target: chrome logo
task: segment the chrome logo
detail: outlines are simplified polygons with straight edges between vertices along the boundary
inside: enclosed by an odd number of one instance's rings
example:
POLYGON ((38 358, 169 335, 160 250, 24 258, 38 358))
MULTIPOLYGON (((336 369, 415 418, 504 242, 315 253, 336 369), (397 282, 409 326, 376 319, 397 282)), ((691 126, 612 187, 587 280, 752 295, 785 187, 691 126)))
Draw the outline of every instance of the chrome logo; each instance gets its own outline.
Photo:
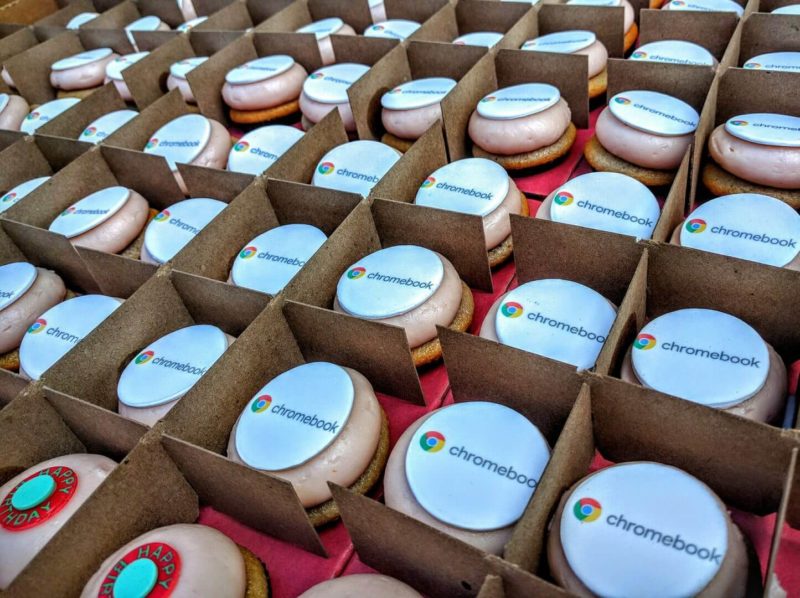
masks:
POLYGON ((521 317, 524 311, 523 307, 520 303, 514 302, 506 302, 501 307, 501 312, 505 317, 512 318, 516 318, 521 317))
POLYGON ((324 78, 324 73, 320 72, 318 72, 310 75, 309 78, 313 80, 324 78))
POLYGON ((568 192, 564 191, 560 191, 562 192, 557 193, 554 199, 555 203, 559 205, 564 205, 564 206, 572 204, 574 200, 574 196, 568 192))
POLYGON ((595 521, 601 516, 602 510, 601 504, 597 500, 590 498, 582 498, 575 502, 573 509, 573 513, 577 519, 583 523, 589 523, 595 521))
POLYGON ((26 116, 26 120, 33 120, 37 119, 40 115, 40 113, 35 111, 30 113, 26 116))
POLYGON ((153 218, 153 221, 158 222, 162 222, 166 220, 170 217, 170 213, 168 210, 164 210, 161 212, 153 218))
POLYGON ((750 69, 759 69, 763 66, 759 63, 753 63, 746 63, 743 68, 750 69))
POLYGON ((154 352, 149 350, 143 352, 136 357, 134 361, 135 365, 140 365, 148 363, 154 356, 154 352))
POLYGON ((632 101, 627 98, 619 96, 621 97, 615 97, 614 101, 619 104, 626 105, 630 104, 631 102, 632 101))
POLYGON ((254 400, 251 406, 251 411, 255 413, 262 413, 269 409, 273 398, 269 395, 261 395, 254 400))
POLYGON ((240 253, 239 256, 242 259, 249 259, 255 256, 257 252, 257 248, 254 246, 245 247, 240 253))
POLYGON ((147 143, 145 147, 145 149, 151 149, 157 147, 157 146, 159 142, 157 138, 151 138, 147 143))
POLYGON ((61 216, 65 216, 70 214, 76 211, 76 209, 74 206, 70 206, 70 207, 64 210, 60 215, 61 216))
POLYGON ((481 101, 481 103, 487 103, 491 102, 496 101, 497 98, 494 96, 485 96, 481 101))
POLYGON ((382 31, 386 28, 384 26, 378 25, 374 25, 371 29, 374 31, 382 31))
POLYGON ((421 184, 421 188, 426 189, 431 187, 436 183, 436 179, 433 177, 427 177, 423 183, 421 184))
POLYGON ((704 220, 697 218, 691 220, 687 222, 685 226, 686 230, 690 233, 701 233, 706 230, 707 224, 704 220))
POLYGON ((16 198, 17 194, 12 192, 3 196, 2 201, 3 203, 11 201, 16 198))
POLYGON ((323 175, 327 175, 333 173, 335 166, 332 162, 323 162, 318 168, 318 172, 323 175))
POLYGON ((248 142, 244 141, 240 141, 235 144, 233 149, 237 152, 246 152, 249 148, 250 146, 248 142))
POLYGON ((402 88, 400 87, 395 87, 395 88, 389 91, 388 93, 393 94, 398 93, 402 93, 402 88))
POLYGON ((444 448, 445 444, 445 437, 441 433, 434 431, 430 431, 423 434, 420 439, 420 447, 427 452, 433 453, 438 452, 444 448))
POLYGON ((634 343, 634 348, 641 350, 649 350, 655 347, 656 343, 656 338, 652 335, 643 333, 638 335, 634 343))
POLYGON ((674 0, 670 3, 674 6, 685 6, 686 4, 687 3, 681 0, 674 0))
POLYGON ((356 280, 362 278, 366 273, 366 269, 362 267, 356 267, 347 272, 347 277, 352 280, 356 280))
POLYGON ((34 334, 42 332, 46 328, 47 323, 45 319, 40 318, 35 321, 29 328, 26 332, 30 334, 34 334))
POLYGON ((88 127, 88 128, 84 130, 82 135, 86 137, 89 137, 95 135, 97 131, 96 127, 88 127))
POLYGON ((648 57, 647 53, 642 51, 636 51, 632 54, 632 58, 637 59, 643 59, 648 57))
POLYGON ((732 120, 731 119, 730 124, 734 126, 744 126, 748 125, 748 121, 742 120, 732 120))

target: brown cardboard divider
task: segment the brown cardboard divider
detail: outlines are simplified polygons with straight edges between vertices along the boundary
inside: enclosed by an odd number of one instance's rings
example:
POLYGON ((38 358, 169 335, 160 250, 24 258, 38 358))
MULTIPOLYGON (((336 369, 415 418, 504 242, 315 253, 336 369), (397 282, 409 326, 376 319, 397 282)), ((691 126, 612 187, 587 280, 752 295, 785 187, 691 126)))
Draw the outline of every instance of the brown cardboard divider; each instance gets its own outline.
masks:
POLYGON ((36 141, 33 137, 24 137, 0 151, 0 192, 5 193, 14 187, 24 182, 38 177, 51 175, 56 169, 42 152, 36 141))
MULTIPOLYGON (((368 5, 364 2, 360 2, 345 0, 308 0, 307 4, 310 18, 310 23, 327 18, 334 17, 338 17, 355 30, 356 34, 360 34, 368 27, 372 25, 372 21, 368 5)), ((399 17, 389 17, 392 18, 401 18, 399 17)))
POLYGON ((485 559, 493 573, 490 577, 499 577, 504 591, 502 598, 525 598, 529 596, 534 596, 546 598, 561 598, 572 595, 566 591, 530 573, 513 563, 492 555, 487 555, 485 559))
POLYGON ((779 555, 784 527, 791 502, 792 488, 797 469, 799 450, 796 446, 792 451, 789 465, 787 469, 780 506, 778 510, 773 530, 773 537, 770 549, 770 556, 765 576, 765 581, 764 585, 768 592, 775 582, 779 582, 775 574, 777 560, 779 555))
MULTIPOLYGON (((147 143, 155 132, 161 127, 175 118, 192 113, 184 101, 179 90, 175 89, 160 98, 142 110, 138 117, 129 122, 107 138, 103 145, 107 147, 114 147, 132 150, 141 153, 147 143)), ((164 164, 164 168, 168 168, 164 159, 159 158, 164 164)))
POLYGON ((484 581, 476 598, 505 598, 503 586, 503 580, 498 575, 488 574, 484 580, 484 581))
POLYGON ((87 150, 91 148, 93 144, 83 141, 78 141, 78 136, 93 122, 102 116, 115 111, 127 109, 126 103, 122 99, 113 83, 108 83, 64 113, 47 122, 36 131, 36 137, 47 136, 73 141, 80 145, 85 145, 87 150))
POLYGON ((158 17, 173 29, 184 22, 183 17, 176 2, 165 2, 162 0, 137 0, 136 4, 141 16, 154 15, 158 17))
MULTIPOLYGON (((513 36, 508 40, 508 35, 517 23, 524 18, 529 22, 535 21, 536 9, 526 3, 500 4, 493 3, 488 4, 483 0, 463 0, 454 6, 457 28, 457 33, 455 37, 469 33, 491 31, 505 34, 503 39, 498 43, 498 48, 517 49, 526 40, 513 36)), ((446 42, 452 42, 454 38, 442 41, 446 42)))
POLYGON ((794 15, 784 15, 777 18, 761 13, 754 13, 742 23, 740 43, 737 48, 737 55, 732 66, 741 66, 748 60, 758 55, 772 52, 785 51, 800 51, 800 42, 794 34, 800 26, 800 16, 794 15))
POLYGON ((75 0, 75 1, 63 4, 58 2, 41 2, 42 6, 38 11, 31 5, 25 7, 25 20, 18 20, 13 22, 26 23, 31 23, 31 18, 37 13, 44 15, 33 23, 36 26, 59 28, 64 28, 72 18, 83 12, 99 12, 94 3, 90 0, 75 0), (42 11, 44 8, 46 12, 42 11))
MULTIPOLYGON (((753 13, 757 12, 764 13, 770 13, 778 8, 795 4, 794 0, 755 0, 752 4, 750 9, 753 13)), ((787 17, 787 15, 777 15, 781 18, 787 17)))
MULTIPOLYGON (((421 41, 431 41, 436 38, 430 37, 436 33, 429 25, 434 25, 437 18, 446 15, 451 8, 449 0, 417 0, 410 2, 403 0, 385 0, 384 3, 388 19, 404 19, 419 22, 422 26, 410 39, 421 41)), ((446 39, 437 38, 441 41, 451 41, 446 39)))
POLYGON ((681 40, 691 42, 707 49, 720 62, 722 58, 740 19, 733 13, 659 10, 645 9, 640 12, 640 26, 639 45, 664 40, 681 40))
MULTIPOLYGON (((293 2, 277 12, 262 19, 262 15, 253 10, 254 20, 257 24, 254 32, 280 32, 293 33, 299 28, 311 22, 312 21, 307 2, 293 2)), ((247 0, 251 2, 254 0, 247 0)))
MULTIPOLYGON (((247 5, 243 2, 232 2, 225 7, 211 14, 209 14, 207 20, 193 27, 201 31, 235 31, 239 32, 244 31, 253 27, 254 23, 248 10, 247 5)), ((202 16, 203 12, 199 12, 197 16, 202 16)))
POLYGON ((59 10, 60 6, 55 0, 21 0, 17 2, 9 2, 0 7, 0 21, 5 24, 17 23, 18 24, 30 25, 43 18, 59 10))
POLYGON ((433 77, 447 77, 458 81, 462 79, 479 59, 486 54, 487 49, 473 46, 456 46, 452 44, 440 44, 412 41, 405 45, 399 45, 384 56, 376 66, 350 87, 348 94, 360 139, 380 140, 385 131, 381 119, 381 98, 384 93, 402 83, 412 80, 433 77))
POLYGON ((40 41, 34 33, 33 29, 26 27, 15 32, 0 39, 0 62, 4 63, 6 59, 10 58, 24 51, 37 45, 40 41))
POLYGON ((81 30, 85 29, 87 30, 98 29, 105 30, 116 29, 121 30, 128 24, 144 16, 139 11, 136 4, 130 0, 125 0, 103 12, 100 16, 82 26, 81 30))
POLYGON ((12 372, 4 369, 0 369, 0 410, 11 402, 27 385, 28 381, 23 379, 12 372))
MULTIPOLYGON (((606 47, 609 57, 620 58, 624 57, 624 10, 609 10, 609 7, 579 5, 553 4, 546 3, 541 6, 538 15, 538 36, 566 30, 588 30, 594 32, 601 43, 606 47)), ((534 30, 526 40, 537 36, 534 30)))
MULTIPOLYGON (((252 24, 260 23, 292 4, 294 0, 248 0, 242 4, 247 8, 252 24)), ((230 0, 195 0, 194 5, 198 15, 212 15, 235 3, 230 0)), ((220 28, 215 25, 214 29, 219 32, 220 28)))

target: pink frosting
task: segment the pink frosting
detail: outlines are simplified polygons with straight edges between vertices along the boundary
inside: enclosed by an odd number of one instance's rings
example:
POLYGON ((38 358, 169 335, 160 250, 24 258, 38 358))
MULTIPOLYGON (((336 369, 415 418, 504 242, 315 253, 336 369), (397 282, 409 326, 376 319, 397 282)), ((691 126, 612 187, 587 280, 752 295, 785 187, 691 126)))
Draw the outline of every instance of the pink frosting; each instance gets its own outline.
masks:
POLYGON ((624 28, 625 32, 629 31, 633 25, 635 16, 633 7, 628 0, 622 0, 621 5, 624 9, 624 28))
POLYGON ((106 77, 104 83, 106 84, 112 81, 121 98, 122 99, 127 102, 132 102, 133 98, 127 85, 124 80, 109 79, 111 78, 106 77))
POLYGON ((180 10, 185 21, 189 21, 194 19, 198 17, 197 13, 192 0, 181 0, 179 4, 180 10))
MULTIPOLYGON (((211 135, 208 143, 196 158, 190 163, 193 165, 217 169, 224 169, 227 162, 227 158, 231 148, 231 138, 226 128, 218 122, 212 119, 208 119, 211 125, 211 135)), ((179 170, 176 169, 173 174, 180 189, 185 195, 189 194, 188 189, 181 175, 179 170)))
POLYGON ((800 189, 800 148, 770 146, 752 143, 732 136, 725 130, 724 125, 720 125, 712 133, 709 140, 709 151, 714 160, 727 171, 747 181, 757 184, 784 189, 800 189))
MULTIPOLYGON (((308 508, 322 504, 333 497, 326 482, 330 481, 345 487, 352 485, 366 471, 376 452, 380 438, 382 423, 382 412, 371 384, 361 373, 344 367, 353 382, 355 393, 353 408, 346 423, 334 441, 321 452, 308 461, 296 467, 270 473, 280 478, 291 482, 303 506, 308 508)), ((238 425, 238 420, 228 442, 228 455, 232 460, 247 465, 238 454, 235 444, 235 438, 238 425)))
POLYGON ((474 143, 487 152, 502 155, 510 155, 529 152, 554 144, 564 133, 571 122, 571 112, 565 100, 561 98, 558 103, 543 111, 526 117, 506 120, 498 120, 483 118, 475 109, 470 119, 468 130, 470 136, 474 143))
POLYGON ((0 353, 5 353, 18 348, 27 330, 40 315, 63 300, 66 293, 65 285, 59 276, 51 271, 37 268, 37 277, 32 286, 21 296, 9 305, 0 311, 0 353))
POLYGON ((18 131, 24 119, 30 111, 30 106, 22 97, 14 95, 10 95, 6 106, 0 113, 0 129, 18 131))
POLYGON ((119 211, 104 222, 89 231, 70 239, 72 244, 108 253, 117 254, 132 243, 141 232, 147 221, 149 213, 149 206, 146 200, 136 192, 131 190, 129 198, 119 211))
POLYGON ((356 125, 349 101, 341 104, 335 104, 321 103, 311 99, 303 92, 300 95, 299 103, 302 113, 311 123, 315 124, 321 120, 333 109, 338 108, 339 112, 347 132, 356 132, 356 125))
MULTIPOLYGON (((372 320, 386 324, 402 327, 405 331, 410 348, 414 349, 437 337, 436 325, 448 326, 453 322, 460 306, 463 291, 461 279, 452 264, 444 257, 438 254, 444 265, 444 277, 440 286, 429 299, 419 306, 405 313, 388 318, 372 320)), ((334 311, 341 313, 348 313, 339 306, 338 297, 334 302, 334 311)))
POLYGON ((352 598, 356 596, 390 598, 422 598, 422 596, 409 586, 393 578, 377 574, 354 574, 329 580, 316 585, 302 594, 298 598, 352 598))
POLYGON ((301 64, 295 63, 289 70, 276 76, 254 83, 238 85, 232 85, 226 82, 222 89, 222 96, 227 105, 236 110, 261 110, 275 107, 297 100, 302 90, 303 84, 308 74, 301 64))
POLYGON ((513 180, 509 179, 509 189, 503 201, 494 211, 483 217, 483 225, 487 250, 493 249, 502 243, 511 233, 510 214, 521 214, 522 210, 522 196, 513 180))
POLYGON ((693 133, 681 136, 665 136, 644 132, 629 126, 622 122, 613 115, 607 106, 601 113, 597 121, 595 133, 600 144, 612 154, 629 162, 646 168, 670 170, 678 167, 686 151, 693 141, 693 133))
POLYGON ((437 103, 429 106, 407 110, 395 110, 382 108, 382 122, 386 130, 397 137, 409 140, 415 140, 422 136, 433 124, 442 119, 441 105, 437 103))
POLYGON ((377 4, 370 4, 370 10, 371 16, 373 23, 380 23, 384 22, 388 20, 387 16, 384 2, 381 2, 377 4))
POLYGON ((598 39, 593 44, 579 51, 575 52, 575 54, 588 56, 588 76, 591 78, 601 73, 606 68, 608 57, 607 49, 605 47, 598 39))
POLYGON ((10 74, 4 66, 0 72, 0 77, 11 89, 16 89, 16 86, 10 74))
POLYGON ((105 81, 106 66, 118 57, 117 53, 112 53, 107 57, 79 67, 56 71, 51 71, 50 80, 51 85, 55 88, 67 91, 88 89, 99 86, 105 81))
POLYGON ((172 90, 178 88, 185 101, 192 104, 197 103, 187 79, 179 78, 171 74, 168 77, 166 84, 168 90, 172 90))

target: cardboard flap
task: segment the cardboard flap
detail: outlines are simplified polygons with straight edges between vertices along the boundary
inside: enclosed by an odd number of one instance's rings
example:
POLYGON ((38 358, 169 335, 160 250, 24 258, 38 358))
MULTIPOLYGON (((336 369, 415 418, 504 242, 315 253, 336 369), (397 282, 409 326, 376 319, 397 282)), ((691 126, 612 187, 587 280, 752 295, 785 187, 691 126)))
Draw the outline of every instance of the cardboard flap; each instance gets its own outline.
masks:
MULTIPOLYGON (((610 57, 624 58, 624 10, 610 10, 606 7, 581 5, 551 4, 546 3, 541 5, 538 14, 538 36, 565 30, 588 30, 593 32, 606 48, 610 57)), ((534 31, 532 37, 537 37, 534 31)))
POLYGON ((0 264, 5 264, 17 261, 25 261, 27 259, 23 252, 14 243, 1 226, 0 227, 0 264))
POLYGON ((420 20, 416 18, 410 19, 421 23, 421 27, 411 34, 403 43, 407 43, 411 41, 443 42, 448 44, 458 36, 458 27, 454 5, 448 2, 434 13, 420 20))
POLYGON ((784 15, 780 18, 771 17, 766 14, 755 13, 742 23, 741 38, 738 60, 731 66, 740 66, 749 59, 761 54, 780 51, 800 51, 800 40, 796 34, 800 23, 800 16, 784 15))
MULTIPOLYGON (((709 89, 704 107, 700 114, 700 120, 694 136, 690 174, 689 197, 689 211, 694 208, 701 172, 701 162, 707 153, 706 146, 706 141, 715 125, 720 79, 716 76, 709 89)), ((729 54, 733 51, 730 45, 722 62, 731 61, 729 54)), ((737 28, 735 35, 740 33, 741 29, 737 28)))
POLYGON ((208 31, 201 29, 194 28, 188 34, 191 44, 197 55, 207 56, 211 56, 242 37, 250 34, 239 31, 208 31))
POLYGON ((488 567, 481 551, 403 514, 393 510, 371 499, 329 482, 331 490, 355 549, 361 561, 376 570, 406 582, 429 596, 472 597, 478 592, 488 571, 488 567))
POLYGON ((183 23, 184 19, 180 11, 176 2, 164 2, 164 0, 137 0, 138 7, 142 15, 156 15, 171 27, 174 28, 183 23))
POLYGON ((798 455, 798 449, 796 446, 792 451, 791 457, 784 482, 780 506, 777 512, 773 530, 772 543, 770 547, 770 554, 765 576, 764 577, 765 581, 764 586, 767 591, 764 595, 764 598, 769 598, 769 594, 774 583, 779 581, 775 575, 776 565, 780 550, 784 526, 786 523, 791 500, 792 487, 797 469, 798 455))
POLYGON ((195 55, 187 37, 180 36, 152 50, 147 57, 129 66, 122 71, 122 76, 137 107, 142 110, 149 106, 164 95, 166 88, 166 80, 169 74, 170 66, 176 62, 195 55))
POLYGON ((448 0, 415 0, 413 3, 406 0, 385 0, 384 3, 386 10, 388 19, 405 19, 419 22, 424 24, 425 22, 443 8, 447 8, 449 3, 448 0))
POLYGON ((309 520, 290 482, 271 476, 234 462, 202 448, 191 445, 178 439, 166 436, 163 441, 165 447, 203 503, 232 516, 242 523, 279 539, 298 546, 309 552, 323 557, 327 556, 324 546, 309 520))
POLYGON ((287 301, 284 310, 284 314, 305 360, 310 361, 328 361, 354 369, 363 374, 378 391, 424 406, 424 397, 403 329, 354 317, 318 307, 287 301))
POLYGON ((137 7, 136 3, 130 0, 125 0, 104 12, 93 20, 81 27, 81 31, 97 29, 106 30, 121 30, 128 24, 138 19, 142 16, 137 7))
POLYGON ((659 10, 645 9, 640 12, 640 26, 639 45, 664 40, 681 40, 691 42, 706 48, 717 60, 721 60, 731 38, 739 22, 737 16, 733 13, 659 10))
POLYGON ((44 136, 36 136, 34 139, 36 144, 47 159, 54 171, 58 171, 71 162, 90 149, 90 145, 69 139, 56 138, 44 136))
MULTIPOLYGON (((291 33, 312 21, 307 2, 294 2, 278 12, 266 18, 255 28, 254 32, 284 32, 291 33)), ((262 16, 255 12, 254 17, 255 22, 262 20, 262 16)), ((259 1, 257 5, 262 4, 259 1)))
POLYGON ((514 564, 501 559, 493 555, 487 555, 485 559, 493 573, 501 577, 503 584, 505 598, 526 598, 532 596, 547 598, 563 598, 572 594, 525 571, 514 564))
POLYGON ((687 193, 689 181, 690 163, 692 148, 687 148, 668 193, 667 198, 662 207, 661 214, 652 235, 652 240, 656 241, 669 242, 674 230, 683 220, 689 194, 687 193))
POLYGON ((359 34, 372 24, 372 20, 368 5, 363 2, 359 2, 336 0, 308 0, 308 8, 312 21, 316 21, 332 17, 338 17, 355 29, 356 33, 359 34))
POLYGON ((20 94, 31 104, 41 104, 55 99, 56 95, 55 91, 50 84, 51 65, 58 60, 85 51, 76 33, 67 32, 29 49, 6 60, 4 65, 15 83, 20 94))
POLYGON ((125 31, 113 29, 80 29, 78 33, 79 38, 86 49, 109 47, 119 54, 126 54, 135 52, 134 48, 126 34, 125 31))
POLYGON ((796 116, 800 115, 800 96, 786 91, 798 83, 794 73, 745 69, 728 69, 720 76, 715 118, 715 125, 723 123, 730 118, 744 113, 769 112, 796 116), (755 89, 759 93, 752 93, 755 89))
POLYGON ((182 163, 178 163, 178 169, 191 197, 208 197, 222 200, 229 203, 255 180, 252 175, 182 163))
POLYGON ((173 174, 164 158, 134 150, 118 148, 110 146, 104 146, 95 155, 102 156, 116 179, 116 183, 139 192, 153 208, 162 209, 185 198, 180 190, 173 174))
POLYGON ((449 211, 381 199, 375 199, 372 210, 375 222, 383 247, 406 244, 419 245, 438 252, 443 255, 453 264, 459 275, 468 286, 491 292, 492 286, 491 270, 488 262, 485 243, 482 218, 449 211))
POLYGON ((28 385, 29 381, 26 380, 9 370, 0 369, 0 409, 8 404, 28 385))
MULTIPOLYGON (((51 26, 64 27, 73 17, 82 12, 93 12, 96 10, 92 0, 75 0, 74 2, 70 2, 61 9, 58 5, 62 3, 50 2, 42 2, 48 10, 44 12, 44 16, 34 23, 38 26, 51 26)), ((26 8, 30 9, 33 7, 29 4, 26 8)), ((16 21, 19 22, 28 22, 26 21, 16 21)))
POLYGON ((330 237, 362 200, 356 194, 342 193, 331 193, 327 189, 315 188, 316 193, 309 193, 306 186, 274 179, 270 179, 267 184, 267 196, 280 224, 305 223, 314 225, 330 237))
POLYGON ((87 126, 102 116, 114 111, 126 109, 126 104, 121 98, 114 84, 108 83, 84 99, 69 110, 41 126, 36 132, 36 136, 54 136, 77 142, 78 138, 87 126))
POLYGON ((222 8, 213 14, 208 13, 198 12, 198 16, 205 14, 210 16, 209 18, 195 27, 201 30, 214 31, 232 31, 241 32, 253 27, 254 23, 248 10, 246 3, 242 2, 231 2, 228 6, 222 8))
POLYGON ((310 73, 322 66, 322 60, 319 53, 319 47, 314 37, 310 35, 301 35, 283 32, 261 33, 255 32, 252 39, 259 56, 265 56, 273 54, 289 54, 310 73))
POLYGON ((459 35, 476 32, 491 31, 506 33, 511 27, 531 11, 531 7, 524 3, 514 3, 506 5, 502 3, 487 3, 483 0, 461 0, 455 7, 459 35))
POLYGON ((82 247, 76 247, 78 253, 97 282, 100 289, 104 294, 119 297, 129 297, 153 275, 157 269, 156 265, 146 263, 136 259, 123 258, 119 256, 82 247))
POLYGON ((483 584, 476 598, 505 598, 503 586, 502 578, 496 575, 490 575, 492 574, 486 576, 483 584))
POLYGON ((135 150, 141 152, 154 132, 171 120, 190 112, 181 95, 176 88, 142 110, 139 116, 132 120, 109 136, 104 143, 104 147, 117 147, 135 150))
POLYGON ((0 190, 5 193, 14 187, 24 182, 38 177, 52 175, 53 169, 35 142, 33 137, 26 137, 21 139, 4 149, 0 154, 0 163, 4 164, 0 172, 0 190))
POLYGON ((38 44, 39 42, 31 28, 24 28, 12 34, 5 36, 0 41, 0 62, 4 63, 6 59, 14 56, 38 44))

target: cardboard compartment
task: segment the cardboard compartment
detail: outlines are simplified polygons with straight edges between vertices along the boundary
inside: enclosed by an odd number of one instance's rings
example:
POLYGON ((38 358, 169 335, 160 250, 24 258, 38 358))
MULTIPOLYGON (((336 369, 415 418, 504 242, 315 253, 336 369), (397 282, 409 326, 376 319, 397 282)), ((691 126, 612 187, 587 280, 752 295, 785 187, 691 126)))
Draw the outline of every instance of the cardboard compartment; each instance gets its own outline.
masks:
POLYGON ((26 27, 3 36, 0 40, 0 62, 4 63, 6 59, 10 58, 38 44, 40 41, 34 33, 33 29, 26 27))
MULTIPOLYGON (((447 77, 461 82, 476 62, 487 53, 486 48, 467 46, 462 47, 451 44, 435 44, 411 41, 406 45, 397 46, 388 53, 368 72, 348 89, 350 102, 360 139, 380 140, 385 131, 381 119, 381 98, 386 92, 403 83, 413 80, 431 77, 447 77)), ((448 98, 460 92, 455 88, 442 101, 443 110, 448 98)))
POLYGON ((518 84, 538 82, 551 84, 559 89, 562 97, 568 104, 572 113, 572 122, 579 128, 585 128, 589 126, 588 61, 584 56, 563 54, 528 52, 501 49, 480 59, 460 81, 459 85, 442 101, 442 111, 450 161, 472 156, 472 143, 467 130, 470 117, 481 99, 493 91, 518 84))
POLYGON ((728 54, 730 59, 728 66, 741 67, 748 60, 762 54, 774 52, 795 51, 800 51, 800 41, 793 33, 800 25, 800 15, 777 15, 771 16, 761 13, 754 13, 742 22, 739 34, 732 38, 728 54))
MULTIPOLYGON (((794 4, 793 0, 754 0, 750 8, 750 13, 770 13, 776 9, 784 6, 788 6, 794 4)), ((787 15, 777 15, 784 19, 787 15)))
POLYGON ((503 33, 504 37, 494 47, 498 49, 517 49, 526 41, 525 32, 537 22, 537 10, 526 3, 506 4, 488 4, 483 0, 460 1, 455 7, 456 34, 451 41, 457 37, 469 33, 490 31, 503 33))
POLYGON ((145 16, 155 16, 174 29, 185 21, 176 2, 165 2, 157 0, 124 0, 106 12, 93 22, 91 28, 108 29, 121 29, 133 22, 145 16))
MULTIPOLYGON (((266 20, 292 4, 294 0, 247 0, 241 4, 245 6, 251 21, 251 25, 260 23, 266 20)), ((231 0, 195 0, 194 4, 196 11, 199 16, 206 15, 213 15, 229 6, 239 3, 231 0)), ((219 28, 215 23, 214 30, 219 31, 219 28)), ((204 27, 203 29, 212 29, 204 27)))
POLYGON ((79 33, 73 32, 65 32, 6 60, 4 64, 16 85, 19 93, 32 105, 45 103, 56 98, 56 90, 50 84, 51 65, 59 60, 90 49, 109 47, 119 54, 126 54, 134 51, 123 31, 95 31, 83 30, 79 33))
MULTIPOLYGON (((710 88, 695 136, 689 196, 690 201, 689 210, 693 209, 696 202, 701 201, 712 196, 702 183, 702 166, 712 159, 708 155, 707 144, 708 138, 715 128, 723 124, 730 118, 741 114, 765 112, 793 115, 800 115, 800 96, 785 91, 797 84, 796 73, 730 68, 723 72, 710 88)), ((800 23, 800 17, 795 17, 796 23, 800 23)), ((790 17, 778 15, 782 20, 790 17)))
POLYGON ((525 37, 515 49, 519 48, 525 41, 540 36, 560 31, 573 30, 588 30, 594 32, 599 40, 606 48, 610 57, 620 58, 624 57, 624 10, 615 9, 611 10, 606 7, 554 3, 544 4, 539 7, 537 22, 530 29, 525 32, 525 37))
POLYGON ((721 61, 739 21, 736 15, 732 13, 713 13, 694 11, 677 11, 644 9, 640 13, 640 32, 638 46, 662 40, 679 40, 691 42, 707 49, 717 60, 721 61))
POLYGON ((0 192, 5 193, 17 185, 34 178, 51 175, 73 160, 78 154, 74 155, 70 152, 63 152, 61 144, 53 143, 50 139, 39 137, 21 137, 16 141, 5 147, 0 153, 0 192))
POLYGON ((59 10, 61 4, 53 0, 21 0, 17 2, 7 2, 0 6, 0 21, 4 24, 17 24, 30 25, 41 19, 59 10))
POLYGON ((0 410, 7 405, 27 386, 28 382, 8 370, 0 369, 0 410))
MULTIPOLYGON (((638 331, 650 320, 666 313, 685 308, 704 308, 717 310, 739 318, 753 327, 777 352, 788 367, 800 357, 800 341, 798 315, 791 310, 775 309, 776 305, 792 304, 795 293, 800 292, 800 281, 794 272, 776 268, 766 268, 762 265, 705 253, 667 244, 647 242, 647 248, 638 266, 629 289, 620 307, 617 318, 598 360, 598 370, 618 376, 620 366, 638 331)), ((727 418, 741 418, 675 398, 685 405, 684 409, 698 409, 727 418)), ((638 385, 627 384, 632 393, 643 391, 638 385)), ((755 424, 764 429, 771 429, 765 424, 755 424)))
POLYGON ((104 9, 101 2, 95 2, 91 0, 77 0, 73 2, 46 0, 39 2, 35 0, 29 0, 11 11, 15 18, 6 22, 33 24, 37 35, 43 40, 52 38, 64 32, 69 21, 80 13, 91 12, 101 13, 104 9))

